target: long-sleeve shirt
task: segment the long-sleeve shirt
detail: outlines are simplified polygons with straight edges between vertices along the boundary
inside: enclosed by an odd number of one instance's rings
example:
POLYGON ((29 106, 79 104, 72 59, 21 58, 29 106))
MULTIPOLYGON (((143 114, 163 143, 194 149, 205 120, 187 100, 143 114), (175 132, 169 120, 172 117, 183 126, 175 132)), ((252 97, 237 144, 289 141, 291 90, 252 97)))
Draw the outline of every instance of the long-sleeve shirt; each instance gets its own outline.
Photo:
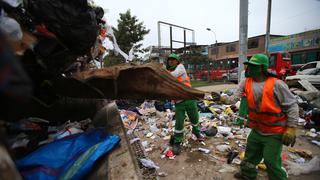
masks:
POLYGON ((185 68, 183 64, 179 63, 181 64, 177 64, 179 65, 175 68, 175 70, 170 72, 172 76, 173 75, 174 77, 178 77, 182 75, 185 76, 187 76, 187 73, 185 68))
MULTIPOLYGON (((175 70, 170 72, 172 76, 177 77, 182 76, 182 78, 186 78, 187 77, 187 73, 185 68, 183 64, 180 63, 175 69, 175 70)), ((175 103, 183 102, 181 101, 183 100, 179 100, 175 101, 175 103)))
MULTIPOLYGON (((299 108, 296 99, 292 93, 290 91, 288 87, 283 81, 279 80, 277 80, 274 87, 274 102, 275 102, 277 106, 281 107, 282 111, 288 116, 287 125, 289 127, 295 127, 298 121, 299 117, 299 108)), ((263 90, 265 82, 265 81, 261 82, 257 82, 253 81, 252 85, 253 95, 254 96, 255 104, 259 107, 260 107, 263 90)), ((234 103, 239 100, 240 100, 245 89, 245 79, 239 83, 238 88, 235 94, 235 95, 230 98, 230 103, 234 103)))

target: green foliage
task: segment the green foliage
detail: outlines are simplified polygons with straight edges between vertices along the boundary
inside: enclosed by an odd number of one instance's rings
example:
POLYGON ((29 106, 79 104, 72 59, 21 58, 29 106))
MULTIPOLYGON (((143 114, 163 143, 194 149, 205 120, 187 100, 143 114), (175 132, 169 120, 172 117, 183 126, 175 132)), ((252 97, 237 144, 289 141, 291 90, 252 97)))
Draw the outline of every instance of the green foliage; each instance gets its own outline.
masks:
MULTIPOLYGON (((128 10, 124 13, 120 13, 120 19, 118 19, 118 23, 117 28, 113 27, 114 34, 117 40, 117 42, 121 50, 127 53, 129 52, 133 45, 135 45, 134 50, 134 54, 136 57, 135 52, 142 52, 141 48, 142 44, 137 42, 142 41, 145 35, 149 33, 150 30, 146 28, 143 24, 143 22, 139 22, 138 18, 136 16, 132 16, 130 10, 128 10)), ((124 63, 124 61, 123 57, 119 55, 115 55, 114 53, 110 53, 105 59, 105 66, 109 66, 124 63)))
POLYGON ((194 53, 187 54, 183 54, 181 57, 182 61, 183 59, 184 64, 197 64, 195 65, 207 63, 209 60, 207 56, 203 55, 202 54, 197 52, 192 52, 194 53))
POLYGON ((139 51, 139 49, 142 45, 141 43, 137 44, 138 42, 143 40, 144 36, 149 33, 150 30, 146 28, 143 24, 143 22, 139 22, 139 21, 136 16, 132 16, 130 10, 128 10, 124 13, 120 13, 120 19, 118 19, 118 24, 117 28, 113 28, 114 34, 117 40, 119 46, 124 52, 128 53, 134 44, 136 44, 135 48, 135 52, 139 51))
POLYGON ((119 55, 115 55, 112 51, 109 55, 105 56, 104 61, 104 66, 107 67, 108 67, 120 64, 125 63, 125 61, 123 57, 119 55))

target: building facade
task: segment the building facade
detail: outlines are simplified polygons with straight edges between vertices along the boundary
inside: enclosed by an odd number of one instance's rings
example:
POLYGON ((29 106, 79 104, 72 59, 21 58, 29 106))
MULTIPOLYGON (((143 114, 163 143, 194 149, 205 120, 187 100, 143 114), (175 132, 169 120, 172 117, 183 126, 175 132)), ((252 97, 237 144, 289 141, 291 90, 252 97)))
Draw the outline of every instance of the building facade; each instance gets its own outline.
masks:
MULTIPOLYGON (((213 67, 211 67, 215 69, 218 68, 226 69, 230 69, 234 68, 238 66, 239 50, 239 41, 233 41, 235 42, 222 43, 214 44, 210 46, 208 56, 211 61, 212 61, 213 67)), ((247 54, 248 58, 249 58, 255 54, 260 53, 265 53, 265 35, 258 35, 260 36, 250 37, 248 40, 248 49, 247 54)), ((270 35, 271 39, 280 37, 284 37, 283 36, 277 35, 270 35)))
POLYGON ((320 29, 316 29, 318 30, 314 30, 300 33, 278 38, 272 39, 268 49, 269 52, 289 52, 291 55, 292 63, 295 64, 303 64, 314 61, 320 61, 320 29))

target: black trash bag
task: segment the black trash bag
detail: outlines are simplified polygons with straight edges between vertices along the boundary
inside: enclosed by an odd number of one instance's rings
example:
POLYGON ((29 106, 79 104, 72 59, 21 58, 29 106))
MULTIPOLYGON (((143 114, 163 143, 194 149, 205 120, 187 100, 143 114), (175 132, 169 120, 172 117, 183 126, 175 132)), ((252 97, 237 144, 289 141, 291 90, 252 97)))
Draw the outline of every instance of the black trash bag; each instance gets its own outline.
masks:
POLYGON ((25 70, 19 60, 15 56, 13 51, 5 39, 5 35, 0 32, 0 119, 7 121, 12 121, 17 119, 25 110, 25 106, 31 99, 33 92, 33 85, 31 80, 25 71, 25 70))
POLYGON ((66 45, 71 51, 77 54, 84 54, 88 52, 95 42, 100 28, 97 21, 100 21, 103 15, 103 9, 99 8, 93 8, 88 5, 87 0, 29 0, 26 4, 27 9, 37 24, 44 24, 50 32, 54 33, 62 43, 66 45))
POLYGON ((155 101, 155 105, 154 103, 156 110, 157 110, 162 112, 165 111, 165 101, 155 101))
POLYGON ((211 112, 207 106, 205 106, 205 104, 201 101, 197 103, 198 109, 199 109, 201 113, 210 113, 211 112))
POLYGON ((207 129, 203 132, 207 135, 206 136, 212 137, 216 135, 218 131, 217 128, 213 127, 211 128, 207 129))

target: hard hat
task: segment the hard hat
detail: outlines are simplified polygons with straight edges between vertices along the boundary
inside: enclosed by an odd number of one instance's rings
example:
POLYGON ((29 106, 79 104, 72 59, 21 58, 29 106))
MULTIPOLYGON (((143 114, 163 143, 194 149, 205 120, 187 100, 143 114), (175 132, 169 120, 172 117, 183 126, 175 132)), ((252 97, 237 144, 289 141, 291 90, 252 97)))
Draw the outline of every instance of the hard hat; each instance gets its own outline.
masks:
POLYGON ((244 64, 260 65, 261 65, 265 68, 263 69, 268 69, 269 65, 269 59, 266 55, 262 54, 257 54, 253 56, 252 56, 249 61, 245 61, 244 64))
POLYGON ((171 59, 175 59, 180 62, 180 56, 174 53, 173 53, 168 56, 168 60, 171 59))

